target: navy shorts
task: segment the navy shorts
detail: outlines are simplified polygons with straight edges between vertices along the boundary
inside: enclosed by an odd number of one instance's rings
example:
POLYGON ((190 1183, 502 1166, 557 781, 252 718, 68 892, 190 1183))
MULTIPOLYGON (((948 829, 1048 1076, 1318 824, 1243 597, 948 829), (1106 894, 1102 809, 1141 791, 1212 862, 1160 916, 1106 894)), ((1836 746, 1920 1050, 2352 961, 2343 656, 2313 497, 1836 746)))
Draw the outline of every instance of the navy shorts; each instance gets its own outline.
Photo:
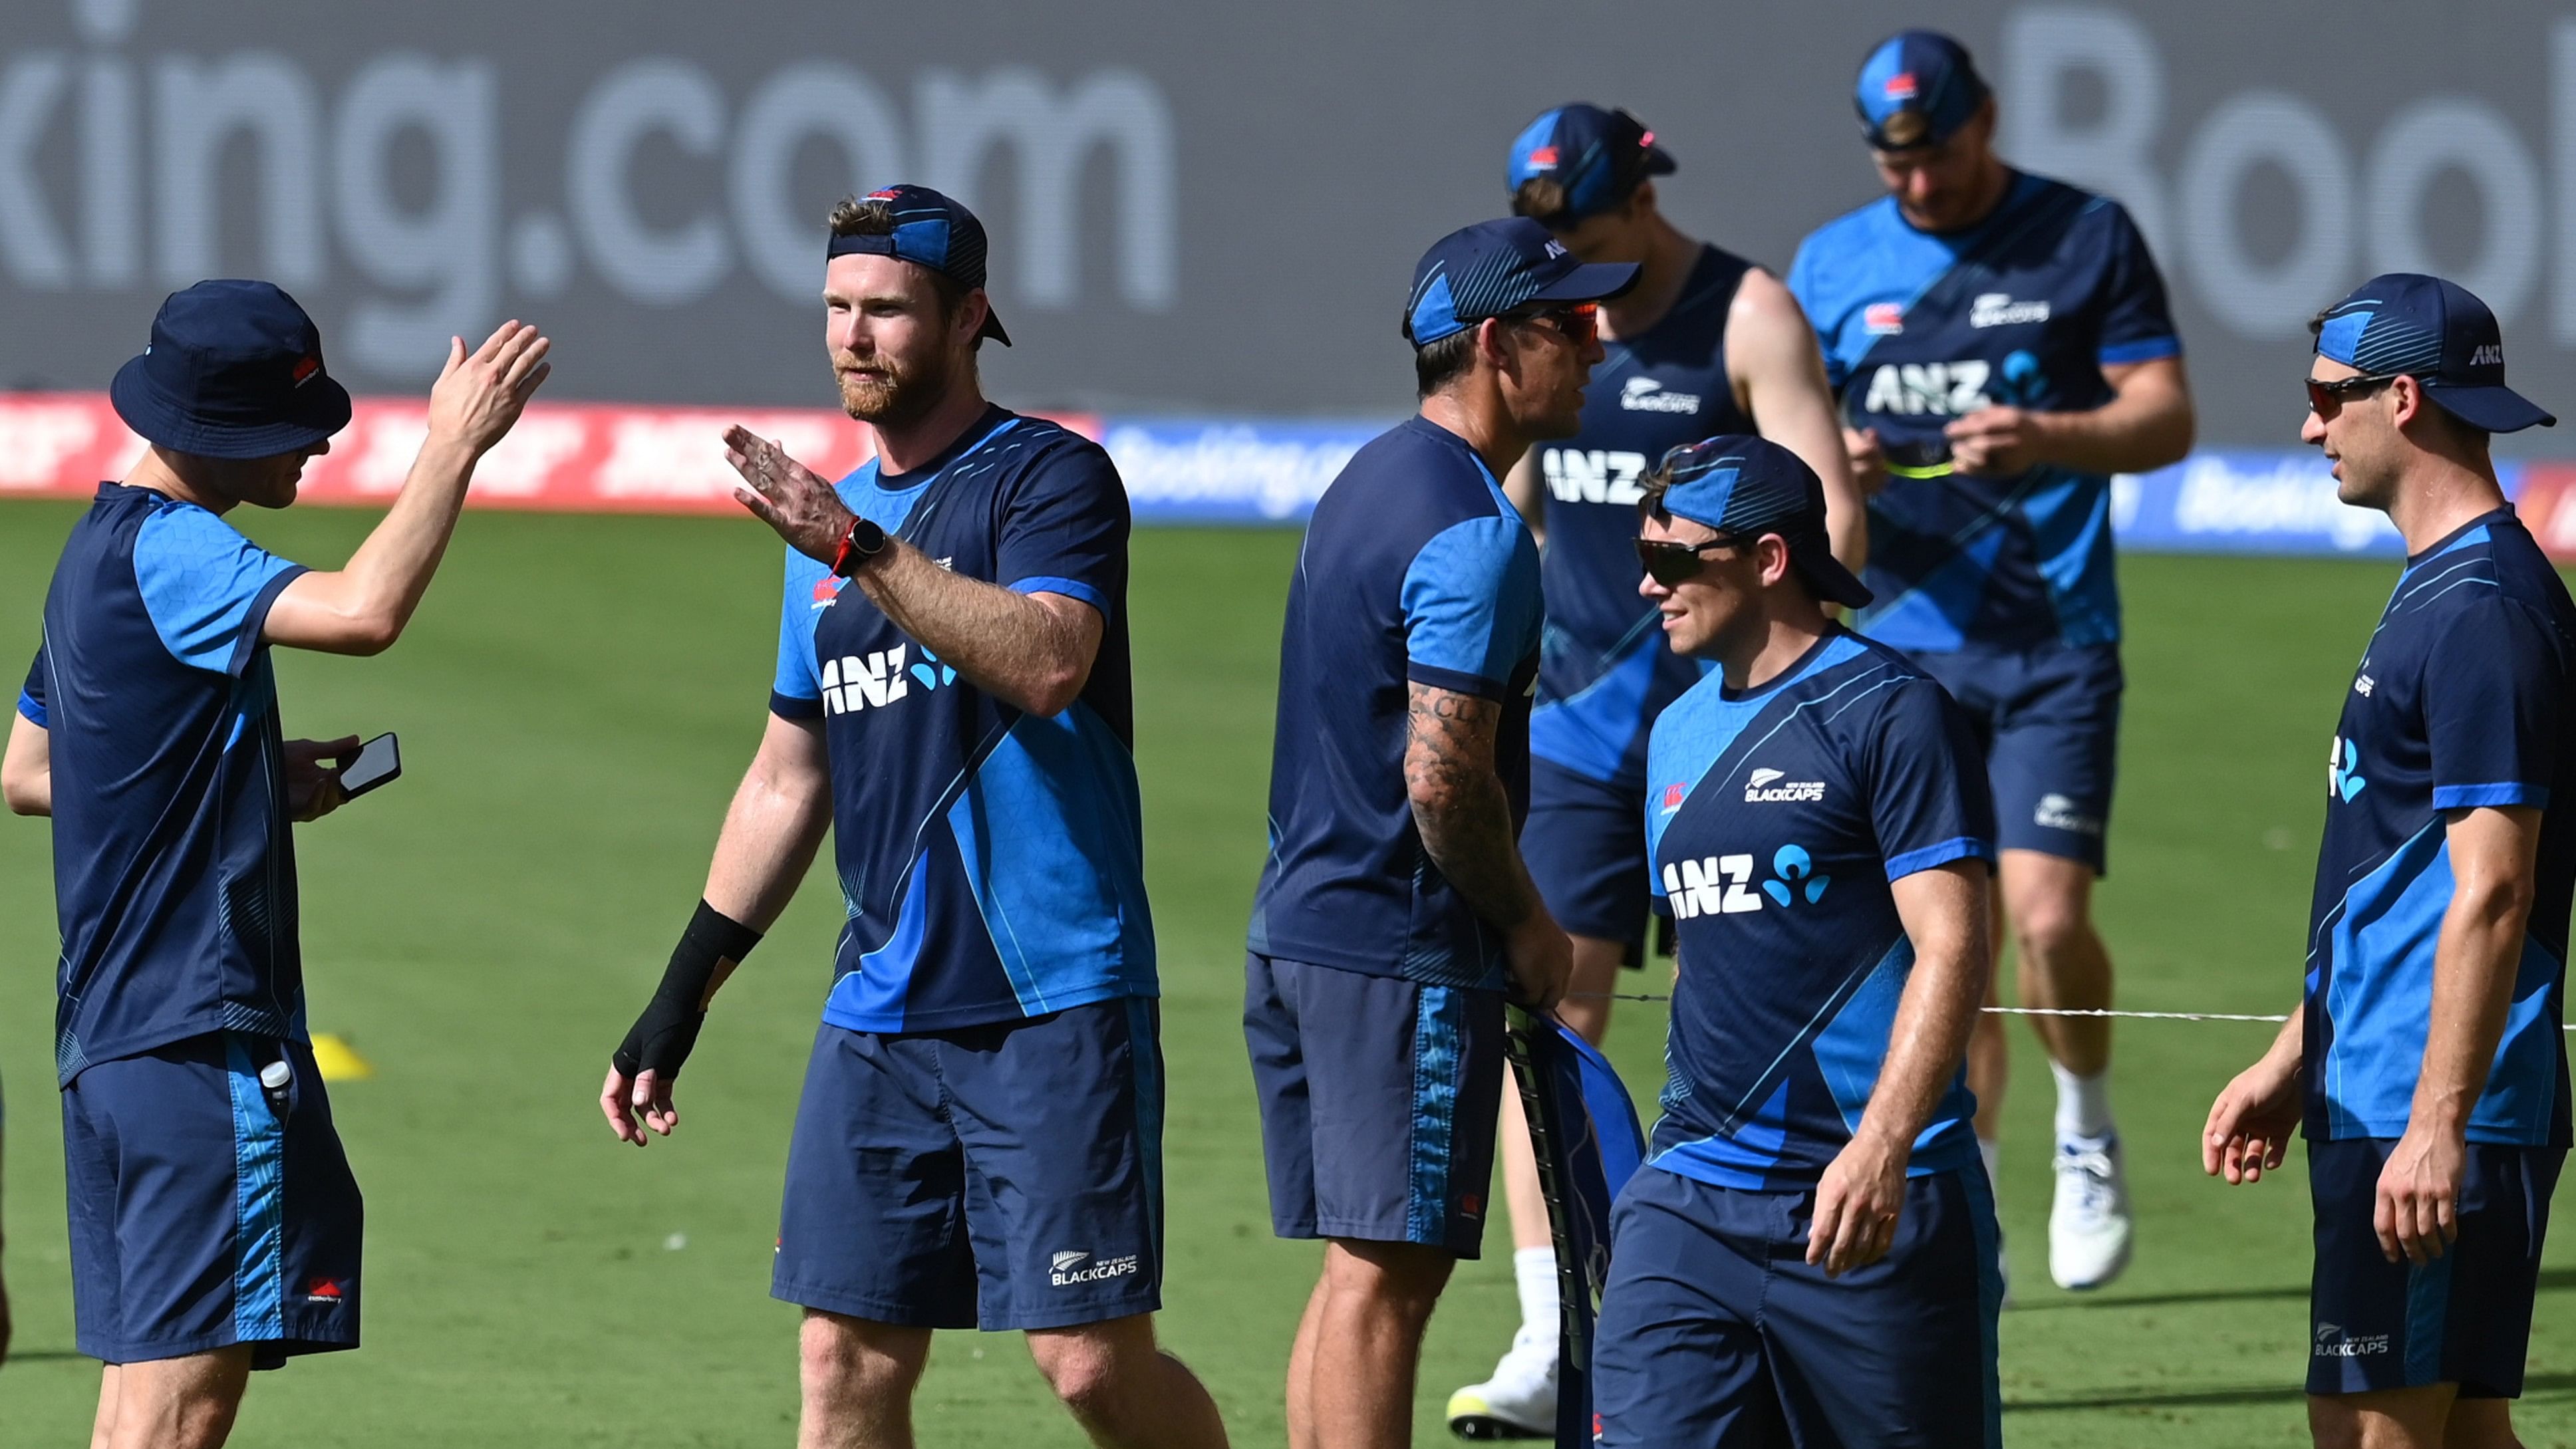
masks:
POLYGON ((2100 874, 2106 871, 2105 836, 2113 795, 2117 730, 2124 680, 2117 645, 2051 648, 2022 653, 1971 650, 1916 654, 1913 661, 1942 684, 1970 716, 1986 754, 1998 825, 1998 848, 2036 851, 2082 862, 2100 874))
POLYGON ((1974 1167, 1910 1178, 1892 1250, 1877 1262, 1832 1280, 1805 1262, 1813 1191, 1745 1191, 1716 1187, 1657 1168, 1638 1170, 1619 1198, 1612 1219, 1612 1259, 1595 1335, 1593 1385, 1598 1445, 1647 1449, 1877 1449, 1882 1446, 1994 1449, 2002 1443, 1997 1331, 2002 1292, 1992 1197, 1983 1171, 1974 1167))
POLYGON ((1425 1244, 1471 1260, 1479 1256, 1504 1074, 1504 1000, 1501 991, 1438 986, 1257 955, 1248 956, 1245 1030, 1260 1108, 1274 1227, 1277 1236, 1425 1244))
POLYGON ((111 1364, 169 1359, 244 1343, 253 1346, 253 1367, 274 1369, 289 1356, 358 1346, 363 1207, 308 1046, 241 1034, 217 1033, 86 1066, 61 1093, 77 1350, 111 1364), (281 1053, 293 1071, 280 1115, 258 1077, 281 1053))
POLYGON ((2454 1382, 2462 1398, 2517 1398, 2521 1393, 2551 1195, 2566 1154, 2564 1150, 2469 1144, 2456 1241, 2428 1265, 2387 1262, 2373 1227, 2377 1182, 2394 1143, 2391 1139, 2307 1142, 2314 1221, 2315 1259, 2307 1393, 2328 1396, 2454 1382))
POLYGON ((1595 780, 1540 758, 1530 762, 1530 808, 1520 836, 1520 849, 1533 881, 1554 918, 1571 935, 1621 942, 1628 947, 1627 964, 1641 963, 1652 896, 1644 830, 1644 789, 1595 780))
POLYGON ((824 1026, 818 1031, 791 1141, 772 1293, 784 1301, 884 1324, 925 1328, 1046 1329, 1105 1321, 1159 1310, 1162 1264, 1161 1139, 1165 1091, 1155 1001, 1132 997, 1075 1007, 1036 1018, 900 1036, 824 1026))

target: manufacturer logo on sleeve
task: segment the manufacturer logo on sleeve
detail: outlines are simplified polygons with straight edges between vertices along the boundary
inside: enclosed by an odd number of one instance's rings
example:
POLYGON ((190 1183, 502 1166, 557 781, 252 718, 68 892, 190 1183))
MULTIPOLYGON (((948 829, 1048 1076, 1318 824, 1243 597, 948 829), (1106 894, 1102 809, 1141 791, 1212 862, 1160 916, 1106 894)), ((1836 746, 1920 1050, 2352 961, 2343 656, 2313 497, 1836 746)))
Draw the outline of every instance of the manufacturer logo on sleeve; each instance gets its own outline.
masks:
POLYGON ((1864 312, 1864 322, 1867 332, 1872 335, 1898 335, 1902 333, 1904 310, 1902 303, 1884 302, 1866 305, 1864 312))
POLYGON ((1666 786, 1661 797, 1661 813, 1668 816, 1678 811, 1686 799, 1687 789, 1684 784, 1676 782, 1666 786))

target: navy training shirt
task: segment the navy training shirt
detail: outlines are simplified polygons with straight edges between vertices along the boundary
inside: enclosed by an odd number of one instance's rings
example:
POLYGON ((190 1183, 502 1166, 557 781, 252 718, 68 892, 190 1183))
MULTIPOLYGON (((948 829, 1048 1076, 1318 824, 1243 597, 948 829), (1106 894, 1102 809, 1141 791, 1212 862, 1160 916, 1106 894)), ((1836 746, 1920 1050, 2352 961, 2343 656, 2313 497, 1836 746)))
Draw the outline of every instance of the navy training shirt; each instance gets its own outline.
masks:
POLYGON ((1462 438, 1417 415, 1371 441, 1355 454, 1317 503, 1301 548, 1284 624, 1269 811, 1270 853, 1261 877, 1248 936, 1249 950, 1267 956, 1444 986, 1500 989, 1506 979, 1501 937, 1443 878, 1419 839, 1404 778, 1410 682, 1501 702, 1495 760, 1517 830, 1526 813, 1528 697, 1537 673, 1541 625, 1540 564, 1530 533, 1487 467, 1462 438))
POLYGON ((57 1067, 66 1086, 84 1067, 222 1029, 302 1041, 305 1031, 295 866, 274 680, 261 628, 276 597, 305 569, 259 549, 208 509, 149 490, 105 483, 69 536, 46 594, 43 642, 19 699, 20 713, 49 732, 54 867, 62 952, 58 970, 57 1067))
MULTIPOLYGON (((1755 1191, 1809 1187, 1856 1131, 1883 1065, 1899 1001, 1916 958, 1894 903, 1893 881, 1961 859, 1993 860, 1994 816, 1982 755, 1969 719, 1940 686, 1892 648, 1838 629, 1768 685, 1738 693, 1713 672, 1667 709, 1653 727, 1645 824, 1654 883, 1675 918, 1680 957, 1667 1046, 1668 1080, 1651 1148, 1651 1164, 1717 1186, 1755 1191)), ((1908 1171, 1914 1176, 1975 1164, 1974 1103, 1961 1068, 1916 1141, 1908 1171)))
POLYGON ((1725 341, 1730 307, 1750 262, 1706 245, 1672 309, 1638 337, 1605 341, 1608 356, 1593 371, 1577 436, 1535 449, 1546 493, 1542 566, 1546 613, 1539 691, 1530 726, 1532 756, 1591 779, 1642 789, 1649 728, 1656 713, 1699 679, 1705 666, 1664 648, 1658 609, 1637 593, 1643 570, 1635 553, 1642 479, 1669 449, 1714 435, 1755 432, 1755 424, 1738 405, 1726 364, 1725 341))
MULTIPOLYGON (((1786 282, 1815 329, 1846 419, 1894 443, 1937 437, 1950 421, 1990 404, 2057 412, 2095 409, 2114 397, 2101 369, 2180 355, 2162 279, 2135 225, 2117 203, 2052 180, 2016 172, 2001 204, 1978 226, 1949 235, 1924 232, 1905 221, 1893 197, 1882 197, 1819 228, 1801 244, 1786 282)), ((2041 465, 2014 477, 1892 478, 1870 502, 1870 550, 1864 580, 1877 600, 1857 621, 1863 631, 1909 652, 2115 643, 2120 633, 2107 476, 2041 465)))
POLYGON ((2484 515, 2409 560, 2354 676, 2330 751, 2326 823, 2318 863, 2305 982, 2306 1136, 2319 1140, 2402 1137, 2424 1058, 2440 927, 2455 890, 2443 811, 2484 806, 2526 806, 2543 811, 2535 889, 2503 1036, 2465 1136, 2474 1143, 2569 1147, 2569 1087, 2561 1022, 2571 899, 2576 899, 2576 817, 2557 803, 2576 798, 2576 603, 2534 540, 2508 507, 2484 515))
POLYGON ((787 719, 822 719, 832 782, 836 866, 847 909, 822 1020, 847 1030, 880 1033, 938 1030, 1032 1017, 1092 1002, 1157 994, 1154 940, 1143 882, 1140 802, 1132 752, 1132 689, 1127 608, 1129 513, 1124 487, 1104 450, 1058 425, 992 407, 940 456, 906 474, 887 475, 873 458, 836 485, 845 504, 963 577, 1082 600, 1104 617, 1102 641, 1080 698, 1054 717, 1032 715, 983 692, 911 637, 822 563, 788 550, 772 711, 787 719))

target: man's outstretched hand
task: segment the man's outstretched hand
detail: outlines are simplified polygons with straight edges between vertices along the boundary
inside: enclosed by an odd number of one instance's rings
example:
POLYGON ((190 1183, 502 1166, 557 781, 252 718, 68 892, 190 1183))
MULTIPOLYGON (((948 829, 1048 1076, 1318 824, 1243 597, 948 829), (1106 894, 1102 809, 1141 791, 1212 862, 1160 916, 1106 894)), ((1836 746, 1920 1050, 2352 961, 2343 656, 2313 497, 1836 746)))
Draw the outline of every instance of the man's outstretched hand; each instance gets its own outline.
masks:
POLYGON ((734 488, 735 499, 769 525, 791 546, 815 560, 832 563, 854 516, 829 482, 787 455, 780 445, 737 425, 726 431, 727 461, 744 481, 734 488))

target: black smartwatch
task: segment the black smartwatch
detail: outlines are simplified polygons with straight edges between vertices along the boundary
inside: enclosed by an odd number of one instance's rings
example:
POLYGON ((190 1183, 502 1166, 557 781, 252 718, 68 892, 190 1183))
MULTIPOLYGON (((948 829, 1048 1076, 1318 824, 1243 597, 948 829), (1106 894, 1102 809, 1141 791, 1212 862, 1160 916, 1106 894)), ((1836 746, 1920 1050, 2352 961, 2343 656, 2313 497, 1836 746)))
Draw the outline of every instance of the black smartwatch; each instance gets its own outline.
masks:
POLYGON ((882 552, 887 544, 887 535, 877 523, 863 517, 855 518, 841 540, 832 568, 834 574, 845 578, 854 577, 859 567, 882 552))

